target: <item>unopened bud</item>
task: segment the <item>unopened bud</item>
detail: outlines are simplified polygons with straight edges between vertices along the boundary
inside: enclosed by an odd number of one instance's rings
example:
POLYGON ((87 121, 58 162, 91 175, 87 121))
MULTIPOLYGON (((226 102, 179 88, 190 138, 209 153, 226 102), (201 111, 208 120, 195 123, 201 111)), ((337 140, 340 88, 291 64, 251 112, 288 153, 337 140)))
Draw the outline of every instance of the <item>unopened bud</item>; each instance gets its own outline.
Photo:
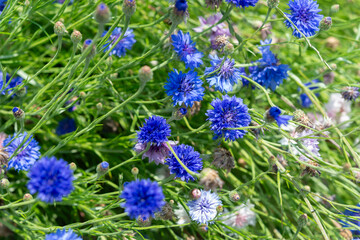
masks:
POLYGON ((28 201, 33 199, 33 196, 31 194, 27 193, 25 195, 24 193, 23 200, 24 201, 28 201))
POLYGON ((351 168, 351 164, 347 163, 346 162, 343 166, 343 171, 348 172, 351 168))
POLYGON ((336 4, 332 5, 330 10, 332 14, 333 13, 337 13, 339 10, 339 6, 340 8, 339 4, 336 4))
POLYGON ((195 188, 196 189, 191 190, 190 194, 190 198, 194 200, 196 200, 200 198, 201 196, 201 192, 200 190, 195 188))
POLYGON ((4 189, 7 189, 9 187, 10 183, 8 179, 6 178, 4 178, 0 180, 0 187, 4 189))
MULTIPOLYGON (((83 48, 83 52, 92 44, 92 40, 91 39, 87 39, 84 41, 83 48)), ((92 58, 95 56, 96 52, 96 48, 95 43, 92 47, 91 51, 90 52, 87 57, 92 58)))
POLYGON ((109 168, 109 163, 104 161, 105 162, 103 162, 99 164, 98 165, 96 169, 98 176, 98 177, 102 176, 106 174, 109 168))
POLYGON ((25 6, 29 6, 30 4, 29 0, 25 0, 24 4, 25 6))
POLYGON ((311 187, 309 185, 305 185, 303 189, 303 190, 307 192, 311 192, 311 187))
POLYGON ((131 170, 131 173, 135 176, 137 176, 139 172, 139 169, 137 167, 133 167, 131 170))
POLYGON ((236 191, 232 191, 229 193, 229 197, 232 202, 236 202, 240 200, 240 196, 236 191))
POLYGON ((247 164, 245 160, 241 158, 238 159, 238 164, 242 167, 244 167, 242 168, 246 167, 247 164))
POLYGON ((303 214, 299 217, 298 222, 298 227, 301 228, 305 226, 307 224, 308 218, 307 214, 303 214))
POLYGON ((172 24, 177 25, 181 23, 182 21, 186 21, 186 19, 188 16, 188 5, 186 0, 176 0, 175 5, 171 14, 170 19, 172 23, 172 24))
POLYGON ((150 67, 146 65, 142 67, 139 71, 138 76, 141 82, 145 83, 151 80, 152 80, 153 76, 153 73, 150 67))
POLYGON ((86 93, 82 91, 83 92, 80 92, 79 96, 81 97, 79 98, 85 99, 86 95, 86 93))
POLYGON ((234 45, 232 43, 228 42, 227 43, 224 48, 224 53, 227 54, 231 54, 234 50, 234 45))
POLYGON ((17 107, 14 107, 12 111, 13 111, 13 116, 14 114, 15 119, 20 120, 20 119, 24 119, 25 116, 25 112, 21 109, 17 107))
POLYGON ((216 210, 218 213, 222 213, 223 211, 224 210, 222 205, 218 205, 220 206, 217 206, 216 210))
POLYGON ((267 0, 267 4, 269 8, 276 8, 279 4, 279 0, 267 0))
POLYGON ((208 232, 208 225, 205 224, 201 224, 199 227, 200 231, 204 232, 208 232))
POLYGON ((77 169, 77 165, 73 162, 72 161, 69 165, 71 170, 75 171, 77 169))
POLYGON ((94 16, 95 20, 100 24, 104 24, 110 21, 111 15, 111 13, 108 7, 105 3, 100 3, 97 7, 94 16))
POLYGON ((61 21, 57 21, 54 26, 54 30, 55 34, 56 34, 60 37, 61 37, 65 34, 66 30, 66 29, 64 25, 61 21))
POLYGON ((268 162, 270 166, 274 166, 272 165, 276 164, 276 160, 275 156, 271 156, 268 158, 268 162))
POLYGON ((136 1, 134 0, 124 0, 122 8, 123 10, 124 15, 128 17, 130 17, 135 13, 136 9, 136 1))
POLYGON ((143 227, 150 226, 151 224, 151 217, 149 217, 139 216, 136 221, 139 226, 143 227))
POLYGON ((320 30, 325 31, 329 30, 330 29, 332 25, 332 21, 331 17, 325 17, 321 20, 320 25, 320 30))
POLYGON ((70 37, 72 42, 73 42, 73 44, 77 45, 82 39, 82 35, 80 31, 76 30, 74 30, 71 35, 70 37))
POLYGON ((101 112, 101 111, 103 108, 103 104, 100 102, 96 104, 97 111, 100 112, 101 112))
POLYGON ((169 202, 170 205, 174 205, 174 200, 172 198, 169 202))
POLYGON ((180 109, 176 109, 173 111, 172 118, 172 119, 177 120, 181 120, 187 113, 187 109, 185 108, 178 108, 180 109))
POLYGON ((113 59, 110 55, 105 61, 106 65, 110 68, 112 66, 113 62, 113 59))

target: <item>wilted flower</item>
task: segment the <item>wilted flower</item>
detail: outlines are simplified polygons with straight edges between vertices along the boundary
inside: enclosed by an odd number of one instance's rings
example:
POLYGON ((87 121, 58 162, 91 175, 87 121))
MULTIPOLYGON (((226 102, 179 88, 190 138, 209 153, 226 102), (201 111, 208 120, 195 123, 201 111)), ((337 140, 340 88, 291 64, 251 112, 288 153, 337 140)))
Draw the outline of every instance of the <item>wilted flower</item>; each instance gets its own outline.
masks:
POLYGON ((255 226, 256 222, 256 214, 250 209, 254 207, 254 205, 250 203, 250 200, 246 200, 248 201, 244 204, 240 204, 242 205, 235 207, 235 212, 233 212, 227 215, 224 215, 221 219, 223 223, 231 227, 237 228, 238 229, 242 229, 250 225, 255 226))
POLYGON ((163 206, 159 212, 155 213, 155 217, 156 219, 167 220, 172 220, 172 219, 174 216, 173 208, 167 201, 164 206, 163 206))
POLYGON ((199 184, 204 186, 204 189, 208 191, 209 190, 215 191, 219 188, 220 190, 223 186, 224 182, 219 176, 217 171, 210 168, 204 168, 200 174, 201 174, 199 184))
POLYGON ((191 220, 188 214, 184 208, 181 204, 178 204, 177 208, 174 211, 175 214, 178 219, 177 224, 183 224, 190 223, 191 221, 191 220))
POLYGON ((342 92, 342 97, 346 100, 350 101, 354 101, 358 98, 360 94, 359 92, 359 88, 357 87, 345 87, 342 92))
POLYGON ((227 149, 223 148, 216 148, 214 152, 213 157, 212 165, 213 165, 219 168, 227 170, 227 172, 230 172, 233 167, 234 169, 235 165, 235 161, 231 153, 227 149))

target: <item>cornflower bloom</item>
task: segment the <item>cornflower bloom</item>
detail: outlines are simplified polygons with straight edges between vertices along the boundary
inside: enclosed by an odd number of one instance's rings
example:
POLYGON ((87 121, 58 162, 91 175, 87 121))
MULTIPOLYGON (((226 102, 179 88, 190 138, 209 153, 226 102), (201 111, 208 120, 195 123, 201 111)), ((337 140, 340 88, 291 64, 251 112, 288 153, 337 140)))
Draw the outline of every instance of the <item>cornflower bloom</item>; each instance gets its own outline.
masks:
MULTIPOLYGON (((127 29, 123 37, 112 50, 109 54, 111 57, 111 55, 115 55, 119 57, 125 56, 126 55, 126 51, 131 49, 136 41, 134 37, 136 37, 135 36, 132 29, 127 29)), ((105 47, 104 52, 108 51, 109 49, 113 47, 113 46, 121 35, 122 31, 122 29, 118 27, 116 27, 111 34, 109 38, 109 41, 103 46, 105 47)), ((104 31, 104 32, 102 36, 106 35, 108 31, 104 31)))
POLYGON ((258 1, 259 0, 226 0, 228 3, 233 4, 237 7, 239 8, 243 8, 251 6, 254 7, 258 1))
POLYGON ((207 224, 214 219, 217 215, 217 207, 222 205, 222 203, 219 197, 216 193, 212 193, 211 191, 205 191, 201 190, 201 197, 196 200, 191 201, 186 204, 189 208, 189 213, 192 220, 197 222, 201 224, 207 224))
POLYGON ((269 109, 267 113, 267 119, 272 120, 276 120, 278 126, 281 127, 282 124, 286 126, 288 125, 288 121, 292 119, 294 117, 287 115, 279 115, 283 112, 278 107, 274 106, 269 109))
POLYGON ((69 229, 67 232, 66 229, 59 229, 54 233, 47 234, 45 237, 45 240, 82 240, 82 238, 78 236, 78 235, 74 233, 72 229, 69 229))

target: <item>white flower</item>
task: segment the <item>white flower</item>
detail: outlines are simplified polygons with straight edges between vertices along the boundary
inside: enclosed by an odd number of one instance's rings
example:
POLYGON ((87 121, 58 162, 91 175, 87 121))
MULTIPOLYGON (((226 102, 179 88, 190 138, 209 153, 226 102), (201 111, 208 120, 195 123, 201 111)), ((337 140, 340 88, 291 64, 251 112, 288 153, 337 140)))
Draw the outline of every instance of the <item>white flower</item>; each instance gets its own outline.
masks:
MULTIPOLYGON (((341 123, 349 120, 350 118, 348 114, 351 112, 351 102, 344 99, 340 93, 334 93, 330 95, 329 103, 325 104, 326 111, 329 117, 337 123, 341 123)), ((342 128, 346 128, 350 124, 346 124, 342 126, 342 128)))
POLYGON ((174 210, 174 212, 178 219, 177 224, 184 224, 189 223, 191 222, 190 218, 188 214, 184 208, 181 204, 178 204, 178 208, 174 210))
POLYGON ((254 207, 254 205, 250 203, 250 200, 246 200, 248 201, 244 204, 240 204, 242 205, 235 207, 236 211, 228 215, 225 215, 222 219, 224 224, 225 224, 232 227, 240 229, 244 228, 250 225, 255 226, 256 222, 256 214, 250 209, 254 207))

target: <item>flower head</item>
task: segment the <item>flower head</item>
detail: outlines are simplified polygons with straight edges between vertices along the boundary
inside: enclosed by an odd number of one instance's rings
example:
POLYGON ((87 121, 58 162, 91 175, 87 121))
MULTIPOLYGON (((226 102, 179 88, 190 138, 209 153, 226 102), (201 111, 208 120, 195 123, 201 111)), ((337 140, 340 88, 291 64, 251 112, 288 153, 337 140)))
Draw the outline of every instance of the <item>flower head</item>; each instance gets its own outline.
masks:
POLYGON ((225 92, 232 91, 233 86, 241 77, 242 71, 238 68, 234 67, 235 63, 234 59, 226 58, 228 59, 220 58, 216 55, 208 55, 211 60, 211 67, 206 67, 204 74, 209 76, 206 79, 209 83, 210 86, 215 86, 215 90, 220 90, 218 91, 225 92))
POLYGON ((287 115, 279 115, 283 112, 278 107, 274 106, 269 109, 267 117, 272 120, 276 120, 278 126, 280 127, 282 124, 286 126, 288 125, 288 121, 292 119, 294 117, 287 115))
POLYGON ((358 87, 345 87, 342 92, 342 96, 345 100, 350 101, 354 101, 358 98, 360 94, 359 89, 358 87))
POLYGON ((216 148, 213 155, 213 160, 211 164, 218 168, 224 169, 228 171, 226 172, 230 172, 232 168, 236 167, 235 166, 235 162, 234 158, 231 153, 227 149, 218 147, 220 148, 216 148))
POLYGON ((202 82, 196 72, 190 71, 187 73, 178 72, 175 68, 171 73, 170 71, 168 81, 164 87, 168 96, 172 96, 174 106, 178 104, 192 107, 194 101, 201 101, 204 95, 204 89, 202 86, 202 82))
MULTIPOLYGON (((350 120, 349 112, 350 114, 351 112, 351 102, 348 101, 344 99, 340 93, 332 93, 330 95, 328 103, 325 104, 325 108, 328 116, 329 117, 336 123, 342 123, 346 121, 350 120)), ((348 125, 349 124, 345 124, 341 126, 343 127, 347 127, 348 125)))
MULTIPOLYGON (((174 147, 173 149, 177 156, 188 169, 192 171, 197 173, 197 171, 201 170, 203 166, 202 160, 200 157, 200 153, 196 152, 193 147, 186 145, 182 144, 174 147)), ((176 178, 180 178, 182 181, 186 181, 187 182, 190 180, 194 181, 196 179, 188 173, 180 164, 177 160, 173 153, 170 153, 169 158, 166 159, 166 163, 169 167, 170 171, 170 174, 176 174, 176 178)))
MULTIPOLYGON (((31 137, 34 137, 31 135, 30 137, 22 146, 17 152, 18 154, 12 158, 8 163, 8 169, 13 168, 18 171, 21 170, 25 170, 25 171, 29 170, 32 165, 39 159, 40 155, 40 147, 37 141, 31 137)), ((25 132, 18 135, 14 134, 13 136, 9 136, 8 138, 4 140, 3 145, 10 157, 20 145, 26 137, 27 133, 25 132)))
POLYGON ((322 11, 318 7, 317 1, 309 0, 290 0, 288 4, 290 13, 285 13, 291 21, 285 20, 285 23, 288 28, 291 27, 293 30, 293 35, 299 38, 303 37, 300 32, 296 30, 292 23, 294 23, 299 30, 307 37, 313 36, 319 29, 320 22, 324 16, 318 13, 322 11))
MULTIPOLYGON (((0 90, 5 83, 5 86, 6 86, 0 94, 4 95, 7 94, 11 95, 13 91, 14 88, 19 85, 22 84, 23 79, 19 76, 15 77, 16 76, 11 76, 8 74, 6 74, 5 78, 6 82, 4 83, 3 81, 4 77, 3 78, 3 74, 0 70, 0 90)), ((0 12, 1 14, 1 10, 0 12)))
MULTIPOLYGON (((285 64, 278 64, 278 60, 274 54, 270 51, 270 46, 263 46, 258 48, 262 54, 262 59, 258 60, 259 65, 249 68, 251 78, 258 83, 266 88, 269 88, 274 91, 282 82, 284 78, 285 80, 288 76, 287 72, 290 70, 289 66, 285 64)), ((272 39, 268 39, 260 42, 262 45, 271 44, 272 39)))
POLYGON ((319 152, 320 148, 318 147, 319 143, 318 139, 310 138, 301 138, 302 137, 308 136, 313 134, 313 130, 307 129, 305 130, 301 132, 295 132, 293 136, 295 138, 300 138, 300 140, 300 141, 303 146, 304 147, 300 146, 304 153, 305 154, 300 153, 297 149, 293 151, 295 155, 296 154, 300 154, 300 155, 299 159, 306 162, 311 161, 313 157, 311 156, 314 156, 318 158, 322 158, 319 152))
POLYGON ((256 214, 250 209, 254 207, 253 203, 252 205, 248 199, 245 204, 241 204, 240 206, 235 207, 235 212, 232 213, 223 217, 222 219, 224 224, 228 226, 234 227, 238 229, 242 229, 250 225, 255 226, 256 222, 256 214))
POLYGON ((187 204, 189 208, 189 212, 191 219, 201 224, 207 224, 207 223, 215 218, 217 214, 217 207, 222 204, 222 203, 219 197, 216 193, 212 193, 211 191, 203 191, 202 189, 201 193, 201 197, 199 199, 188 202, 187 204))
POLYGON ((61 120, 60 120, 56 129, 56 134, 60 136, 69 133, 74 132, 76 129, 76 124, 74 119, 70 118, 65 118, 61 120))
MULTIPOLYGON (((312 102, 305 92, 300 95, 300 102, 303 107, 308 108, 312 105, 312 102)), ((314 90, 320 88, 316 85, 319 83, 321 83, 321 81, 317 79, 316 79, 304 84, 310 90, 314 90)), ((314 94, 317 96, 319 96, 319 93, 314 94)), ((302 90, 299 87, 298 91, 302 90)))
POLYGON ((178 204, 178 206, 174 211, 175 214, 178 219, 177 224, 181 224, 190 223, 191 221, 191 219, 190 219, 188 214, 185 209, 181 204, 178 204))
POLYGON ((165 205, 164 196, 162 189, 156 182, 152 182, 148 179, 146 180, 136 180, 129 183, 125 186, 119 198, 125 198, 125 202, 120 205, 125 208, 126 213, 133 219, 141 216, 145 218, 149 218, 150 216, 154 216, 154 213, 161 210, 161 208, 165 205))
POLYGON ((248 112, 248 107, 243 102, 242 98, 230 97, 224 94, 223 100, 217 99, 213 100, 211 104, 214 109, 208 110, 206 114, 208 117, 208 119, 211 123, 211 130, 215 133, 214 139, 221 137, 225 137, 225 140, 229 140, 234 141, 238 138, 242 138, 246 134, 247 130, 235 129, 227 129, 230 128, 235 128, 248 127, 251 121, 251 118, 248 112))
POLYGON ((210 190, 214 191, 218 189, 216 188, 220 188, 221 189, 223 187, 224 181, 220 178, 218 173, 217 171, 210 168, 205 168, 201 171, 201 175, 199 183, 201 185, 203 185, 205 190, 210 190))
MULTIPOLYGON (((136 37, 135 36, 132 29, 127 29, 123 37, 112 50, 109 54, 110 56, 112 55, 116 55, 119 57, 125 56, 127 50, 130 50, 136 41, 134 37, 136 37)), ((118 27, 116 27, 111 34, 109 38, 109 42, 108 42, 103 46, 105 47, 104 52, 108 50, 113 47, 113 46, 121 35, 122 33, 122 29, 118 27)), ((102 37, 106 35, 108 31, 104 31, 102 35, 102 37)))
POLYGON ((42 201, 49 203, 56 201, 62 201, 62 198, 67 196, 74 190, 73 183, 74 178, 73 176, 73 172, 70 168, 70 166, 67 162, 62 159, 57 160, 55 157, 43 157, 29 170, 28 176, 30 179, 27 186, 31 194, 38 193, 38 198, 42 201))
POLYGON ((0 0, 0 15, 6 6, 6 4, 7 0, 0 0))
MULTIPOLYGON (((153 162, 154 161, 156 165, 165 163, 165 159, 168 157, 170 150, 167 145, 166 143, 162 143, 159 145, 151 145, 148 151, 147 151, 142 155, 142 159, 146 158, 146 156, 149 160, 149 162, 153 162)), ((134 148, 134 149, 138 154, 146 149, 147 145, 146 143, 137 143, 134 148)), ((176 146, 177 142, 173 141, 168 141, 168 142, 172 147, 176 146)))
POLYGON ((186 68, 194 69, 202 65, 203 63, 202 59, 201 58, 203 57, 203 53, 199 52, 195 47, 195 43, 191 40, 190 33, 183 34, 181 30, 176 34, 171 35, 172 43, 173 47, 174 45, 174 50, 185 64, 186 68))
POLYGON ((360 237, 360 230, 357 230, 353 225, 357 226, 360 227, 360 209, 358 209, 360 206, 360 204, 356 204, 358 208, 350 209, 345 210, 343 214, 346 216, 345 220, 340 220, 340 221, 343 226, 344 227, 349 228, 354 238, 352 239, 359 239, 356 237, 360 237), (352 225, 350 225, 351 223, 352 225))
POLYGON ((155 145, 159 146, 163 143, 168 141, 167 137, 169 137, 171 133, 170 125, 169 125, 163 117, 157 116, 152 116, 145 120, 144 126, 139 129, 141 130, 137 132, 137 135, 138 143, 151 143, 151 145, 155 145))
POLYGON ((241 8, 241 7, 243 8, 251 6, 255 6, 258 1, 259 0, 226 0, 227 2, 235 5, 236 7, 241 8))
POLYGON ((82 240, 82 238, 78 236, 78 235, 74 233, 72 229, 69 229, 67 232, 66 229, 59 229, 54 233, 47 234, 45 237, 45 240, 82 240))

